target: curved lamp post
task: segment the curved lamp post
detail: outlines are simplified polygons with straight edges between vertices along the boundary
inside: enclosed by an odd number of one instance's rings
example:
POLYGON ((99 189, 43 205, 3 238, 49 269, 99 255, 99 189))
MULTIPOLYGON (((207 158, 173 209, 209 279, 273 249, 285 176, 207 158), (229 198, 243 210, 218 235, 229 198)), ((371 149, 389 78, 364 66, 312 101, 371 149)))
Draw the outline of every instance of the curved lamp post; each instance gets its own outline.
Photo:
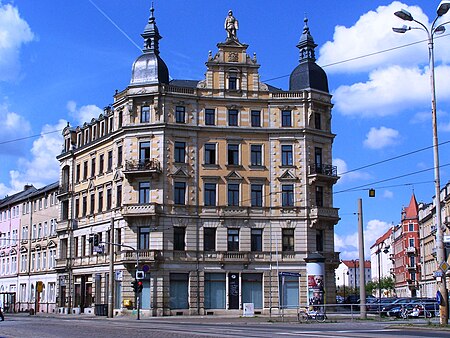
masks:
MULTIPOLYGON (((404 26, 400 28, 392 28, 395 33, 405 33, 410 30, 415 29, 424 30, 427 34, 427 39, 428 43, 431 91, 432 125, 433 136, 435 191, 436 219, 436 249, 437 253, 436 257, 439 270, 439 265, 445 261, 445 250, 444 246, 440 207, 440 176, 439 161, 436 106, 435 75, 434 66, 434 39, 435 35, 442 34, 445 30, 445 26, 449 21, 436 25, 437 20, 450 10, 450 0, 442 0, 437 9, 437 15, 429 28, 422 23, 414 19, 411 13, 403 9, 394 13, 394 15, 403 20, 417 23, 421 27, 416 27, 404 26)), ((440 325, 448 325, 448 293, 446 283, 445 272, 439 285, 439 290, 442 296, 443 302, 440 306, 440 325)))
POLYGON ((381 310, 381 293, 382 289, 381 284, 381 263, 380 256, 382 252, 386 254, 389 252, 390 245, 386 245, 384 241, 383 241, 377 244, 377 251, 376 251, 378 262, 378 303, 379 313, 381 310))

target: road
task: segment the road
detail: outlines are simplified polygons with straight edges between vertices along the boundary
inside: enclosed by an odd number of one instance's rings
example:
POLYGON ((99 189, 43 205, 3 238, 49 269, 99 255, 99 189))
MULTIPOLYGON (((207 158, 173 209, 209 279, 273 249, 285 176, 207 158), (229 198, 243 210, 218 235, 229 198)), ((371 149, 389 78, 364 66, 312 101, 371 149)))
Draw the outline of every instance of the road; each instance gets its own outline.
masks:
POLYGON ((299 337, 375 337, 450 337, 450 331, 428 327, 406 327, 392 326, 392 323, 385 323, 366 321, 362 322, 314 323, 301 324, 294 322, 282 322, 270 321, 266 318, 180 317, 149 318, 138 321, 131 318, 121 318, 109 319, 102 317, 59 316, 47 317, 41 315, 31 316, 19 314, 8 316, 4 322, 0 322, 0 338, 26 338, 30 337, 49 338, 76 338, 81 337, 136 338, 147 337, 170 338, 195 338, 200 337, 237 338, 299 337))

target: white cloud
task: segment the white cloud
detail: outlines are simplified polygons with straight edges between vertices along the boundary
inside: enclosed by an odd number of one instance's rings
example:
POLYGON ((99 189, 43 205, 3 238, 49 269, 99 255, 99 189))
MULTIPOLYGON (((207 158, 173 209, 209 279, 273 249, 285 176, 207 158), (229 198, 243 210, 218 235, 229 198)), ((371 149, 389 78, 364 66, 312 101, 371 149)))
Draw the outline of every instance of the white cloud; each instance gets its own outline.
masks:
POLYGON ((346 182, 356 181, 367 180, 371 178, 371 176, 367 173, 359 170, 355 171, 351 171, 349 172, 348 166, 345 160, 338 158, 334 158, 332 162, 333 162, 333 165, 337 166, 337 171, 340 178, 337 183, 339 184, 348 183, 346 182))
POLYGON ((6 154, 15 155, 20 154, 24 152, 21 142, 8 142, 11 141, 16 140, 30 135, 31 129, 30 123, 22 116, 14 112, 10 112, 7 103, 2 103, 4 104, 0 104, 0 142, 5 145, 0 147, 0 154, 6 154))
MULTIPOLYGON (((335 251, 341 252, 340 257, 342 259, 355 259, 359 258, 359 249, 358 232, 355 232, 348 235, 341 236, 335 233, 335 237, 334 241, 335 245, 335 251)), ((384 234, 392 225, 386 222, 379 220, 374 219, 369 221, 364 229, 364 244, 365 258, 370 260, 370 248, 380 236, 384 234)))
POLYGON ((384 190, 383 195, 384 198, 388 199, 392 199, 394 197, 394 193, 392 191, 388 190, 384 190))
MULTIPOLYGON (((426 43, 420 44, 411 44, 412 43, 426 39, 426 35, 423 31, 417 30, 408 31, 407 34, 397 34, 392 31, 392 27, 400 27, 406 23, 393 14, 403 8, 410 12, 417 20, 428 25, 428 18, 423 12, 421 8, 416 6, 409 6, 397 0, 386 6, 380 6, 374 11, 370 11, 362 15, 352 27, 336 26, 332 41, 328 41, 320 48, 319 65, 329 65, 340 61, 351 60, 350 62, 339 63, 326 68, 328 73, 351 73, 368 71, 380 66, 402 63, 404 65, 412 65, 426 60, 427 54, 426 43), (379 52, 411 43, 408 47, 395 49, 383 53, 379 52), (363 58, 358 58, 369 54, 373 54, 363 58)), ((439 58, 449 54, 450 46, 439 46, 443 49, 439 54, 439 58)))
POLYGON ((34 35, 26 21, 21 18, 18 9, 11 4, 6 4, 2 5, 0 1, 0 81, 16 80, 20 70, 19 57, 19 51, 22 45, 31 41, 34 39, 34 35))
POLYGON ((89 123, 94 118, 98 118, 99 115, 103 113, 103 110, 98 107, 95 105, 89 105, 81 106, 79 109, 75 101, 69 101, 66 106, 69 112, 69 115, 74 118, 76 123, 80 125, 84 124, 85 122, 89 123))
POLYGON ((400 135, 398 131, 394 129, 383 127, 377 128, 372 127, 366 135, 366 139, 364 141, 364 146, 371 149, 380 149, 397 144, 399 140, 400 135))
POLYGON ((68 121, 61 120, 55 125, 46 125, 42 128, 41 135, 38 139, 33 142, 29 157, 22 157, 17 161, 17 169, 9 171, 10 179, 8 185, 0 182, 0 195, 8 194, 22 190, 25 184, 32 184, 37 187, 41 187, 47 184, 57 181, 59 177, 59 163, 55 157, 61 153, 63 143, 62 132, 68 121))

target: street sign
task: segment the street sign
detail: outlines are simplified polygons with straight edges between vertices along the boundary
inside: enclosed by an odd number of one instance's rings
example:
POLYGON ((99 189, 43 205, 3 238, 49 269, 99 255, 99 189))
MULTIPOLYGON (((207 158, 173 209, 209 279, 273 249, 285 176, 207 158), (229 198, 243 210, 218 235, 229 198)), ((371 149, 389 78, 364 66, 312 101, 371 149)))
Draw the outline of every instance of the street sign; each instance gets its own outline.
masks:
POLYGON ((443 275, 443 271, 439 270, 436 271, 435 270, 433 274, 435 278, 440 277, 444 276, 443 275))
POLYGON ((450 243, 450 235, 444 235, 443 238, 443 242, 446 243, 450 243))
POLYGON ((93 251, 97 253, 102 254, 104 253, 104 245, 98 245, 100 246, 95 246, 93 247, 93 251))
POLYGON ((135 276, 137 280, 139 280, 144 279, 145 275, 144 271, 138 270, 136 272, 136 276, 135 276))
POLYGON ((301 275, 300 273, 290 272, 280 272, 279 275, 282 276, 300 277, 301 275))
POLYGON ((450 265, 445 261, 441 263, 440 266, 441 269, 445 274, 450 267, 450 265))

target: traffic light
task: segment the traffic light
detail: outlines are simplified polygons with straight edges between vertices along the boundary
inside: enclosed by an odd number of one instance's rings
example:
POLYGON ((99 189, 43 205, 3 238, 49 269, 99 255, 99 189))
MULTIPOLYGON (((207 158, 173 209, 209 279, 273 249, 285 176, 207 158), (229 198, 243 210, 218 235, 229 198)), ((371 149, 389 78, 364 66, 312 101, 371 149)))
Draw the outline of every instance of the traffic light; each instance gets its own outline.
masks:
POLYGON ((137 288, 138 293, 141 293, 143 289, 143 283, 142 281, 138 281, 137 284, 138 287, 137 288))
POLYGON ((99 236, 98 234, 94 234, 93 238, 93 242, 94 246, 99 246, 99 236))
POLYGON ((132 285, 133 290, 136 294, 138 291, 138 282, 135 280, 134 279, 131 283, 132 285))

